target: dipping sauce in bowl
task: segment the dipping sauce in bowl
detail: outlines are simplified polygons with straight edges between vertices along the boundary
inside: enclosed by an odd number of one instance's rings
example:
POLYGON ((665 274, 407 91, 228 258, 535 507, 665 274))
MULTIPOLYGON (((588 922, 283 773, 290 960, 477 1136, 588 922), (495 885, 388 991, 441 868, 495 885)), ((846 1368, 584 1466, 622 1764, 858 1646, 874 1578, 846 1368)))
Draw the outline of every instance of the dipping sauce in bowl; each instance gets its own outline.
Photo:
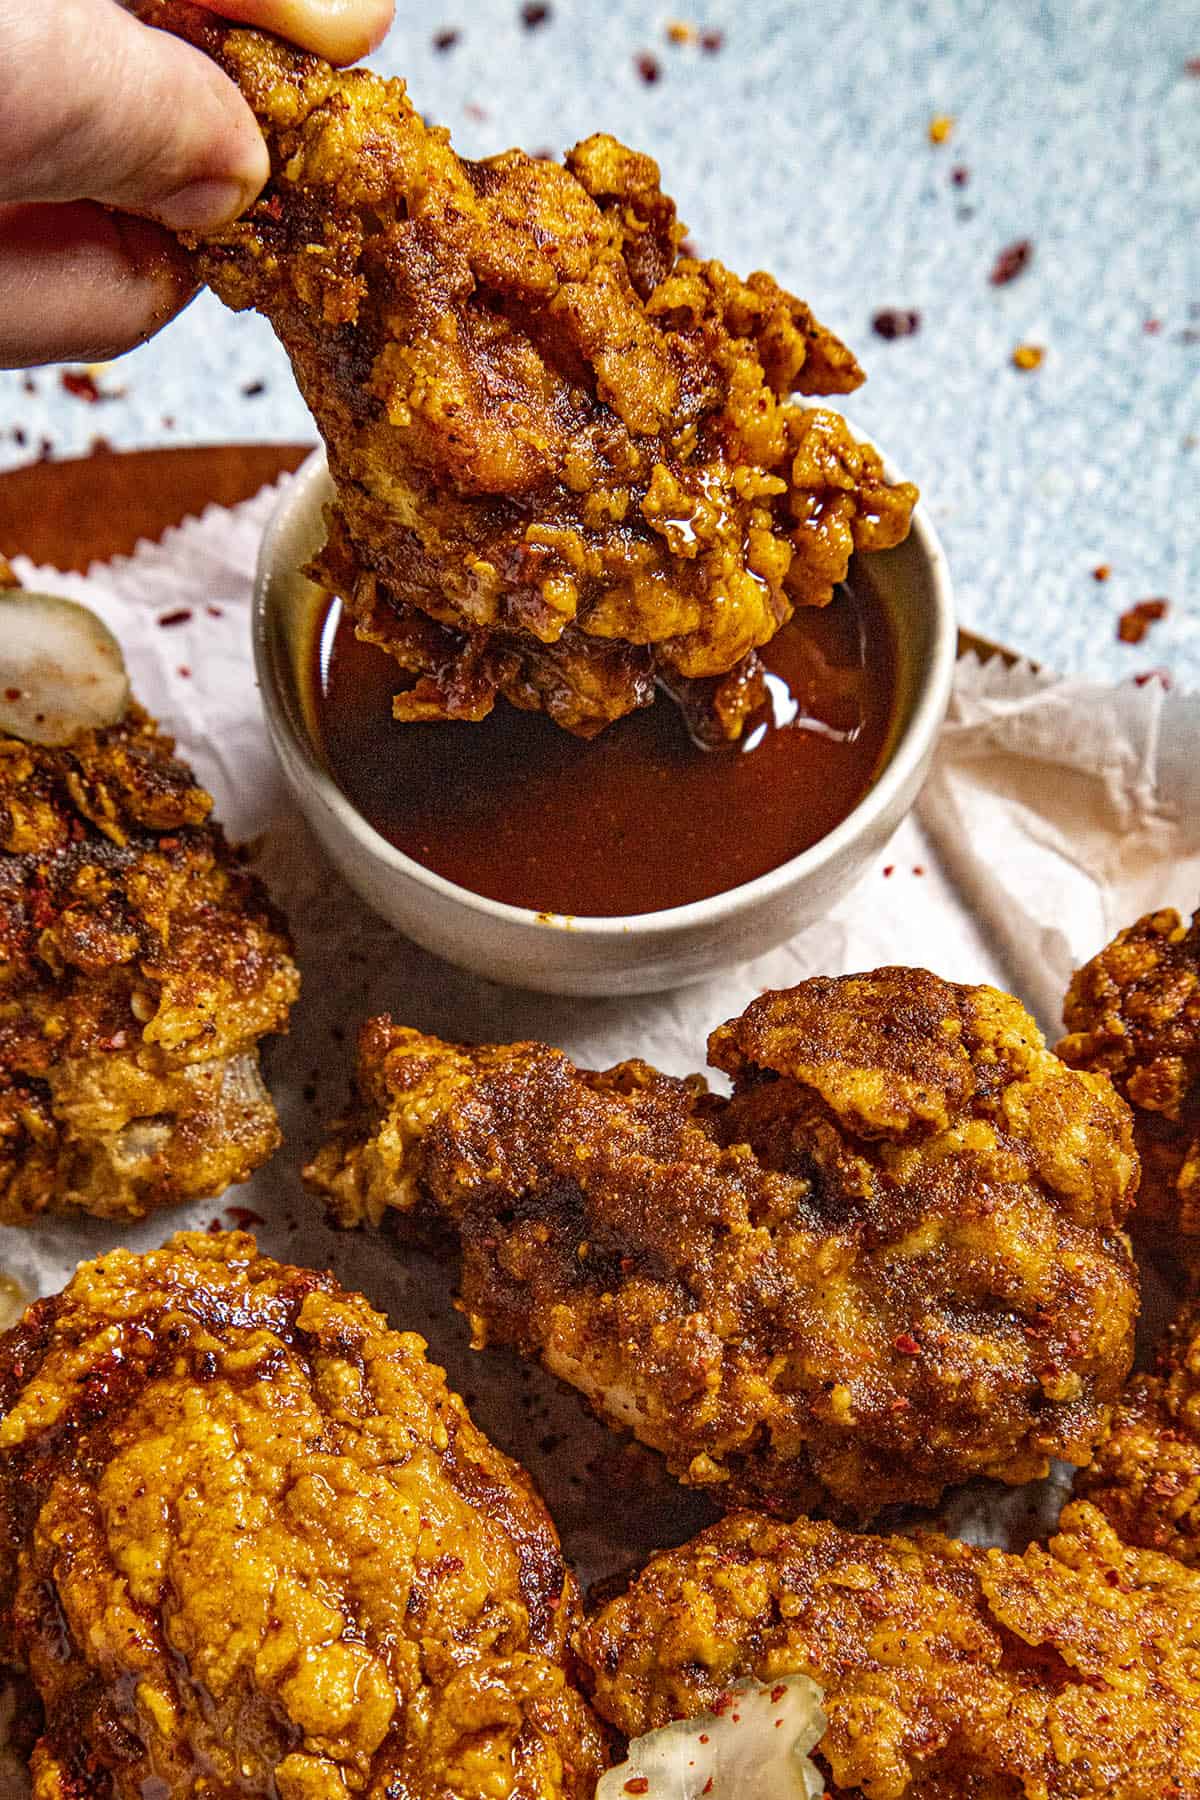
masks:
POLYGON ((359 642, 337 599, 330 599, 314 621, 306 709, 328 768, 344 795, 376 831, 407 856, 463 888, 518 908, 577 917, 616 917, 661 911, 727 892, 773 870, 818 842, 853 811, 884 763, 896 704, 896 660, 891 625, 859 562, 827 608, 801 608, 762 653, 770 696, 734 745, 702 750, 691 738, 682 714, 669 697, 615 722, 590 741, 574 738, 542 714, 521 712, 502 699, 482 722, 398 723, 390 716, 397 666, 381 649, 359 642))
POLYGON ((254 651, 267 728, 291 795, 332 865, 366 904, 417 946, 495 983, 561 995, 612 997, 674 989, 759 957, 828 914, 868 870, 912 806, 931 761, 951 693, 957 638, 944 550, 919 504, 906 541, 851 564, 849 587, 824 611, 804 611, 768 648, 774 705, 750 723, 741 744, 714 754, 695 747, 674 704, 666 698, 581 743, 544 719, 503 709, 479 724, 399 725, 390 714, 398 674, 391 658, 356 644, 335 603, 303 573, 323 541, 331 481, 318 454, 282 493, 261 546, 254 604, 254 651))

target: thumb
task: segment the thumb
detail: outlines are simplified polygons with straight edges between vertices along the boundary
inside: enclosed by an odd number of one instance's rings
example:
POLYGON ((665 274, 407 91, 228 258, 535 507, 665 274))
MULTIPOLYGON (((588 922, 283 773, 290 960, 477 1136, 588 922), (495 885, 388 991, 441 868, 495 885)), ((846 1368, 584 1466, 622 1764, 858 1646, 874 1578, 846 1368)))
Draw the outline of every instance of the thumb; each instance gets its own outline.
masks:
POLYGON ((176 230, 213 228, 237 215, 258 193, 270 173, 266 148, 253 116, 234 86, 209 59, 179 40, 140 25, 111 0, 59 0, 30 7, 27 0, 0 0, 0 65, 4 71, 4 106, 0 110, 0 201, 37 202, 89 199, 154 218, 176 230))

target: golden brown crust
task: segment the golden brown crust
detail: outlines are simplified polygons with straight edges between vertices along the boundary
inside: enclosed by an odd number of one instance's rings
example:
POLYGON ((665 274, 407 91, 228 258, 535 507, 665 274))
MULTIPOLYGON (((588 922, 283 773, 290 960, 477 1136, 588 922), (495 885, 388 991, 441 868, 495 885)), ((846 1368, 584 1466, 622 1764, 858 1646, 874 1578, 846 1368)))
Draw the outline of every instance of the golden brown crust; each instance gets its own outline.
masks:
POLYGON ((984 1473, 1019 1483, 1045 1472, 1050 1457, 1085 1462, 1129 1367, 1138 1290, 1120 1227, 1136 1177, 1128 1114, 1105 1078, 1066 1071, 1016 1000, 986 988, 959 988, 918 970, 883 970, 866 977, 813 981, 761 1000, 712 1036, 711 1057, 736 1079, 729 1102, 635 1062, 591 1074, 543 1044, 460 1048, 377 1019, 364 1028, 358 1059, 359 1109, 308 1172, 345 1225, 397 1215, 440 1222, 462 1245, 462 1303, 478 1338, 512 1342, 580 1389, 608 1420, 666 1454, 675 1473, 733 1505, 747 1495, 781 1510, 818 1506, 864 1520, 891 1502, 934 1503, 947 1485, 984 1473))
POLYGON ((1075 1491, 1103 1511, 1126 1542, 1170 1554, 1200 1570, 1200 1301, 1183 1307, 1160 1349, 1154 1370, 1133 1376, 1092 1463, 1076 1477, 1075 1491))
POLYGON ((119 1250, 81 1268, 64 1293, 38 1303, 0 1346, 0 1653, 33 1677, 46 1717, 32 1766, 38 1800, 159 1800, 272 1793, 282 1800, 406 1799, 585 1800, 600 1768, 600 1737, 567 1672, 577 1598, 549 1518, 525 1474, 486 1442, 413 1335, 393 1333, 361 1297, 342 1292, 331 1277, 259 1257, 250 1238, 192 1235, 144 1257, 119 1250))
POLYGON ((211 800, 173 754, 175 744, 135 705, 116 726, 78 735, 66 748, 52 749, 0 737, 0 1221, 24 1224, 45 1210, 131 1217, 244 1180, 279 1142, 274 1110, 258 1074, 258 1039, 284 1027, 299 985, 284 924, 257 880, 241 868, 211 816, 211 800))
POLYGON ((1176 910, 1164 909, 1145 916, 1123 931, 1073 977, 1063 1011, 1068 1034, 1057 1046, 1058 1054, 1073 1067, 1105 1071, 1133 1109, 1135 1135, 1143 1168, 1135 1220, 1167 1225, 1189 1236, 1200 1236, 1200 911, 1186 927, 1176 910))
MULTIPOLYGON (((361 70, 339 71, 260 34, 228 28, 180 0, 138 0, 140 16, 178 32, 217 58, 253 106, 272 150, 273 180, 246 217, 197 245, 198 272, 231 307, 261 310, 279 333, 326 442, 337 492, 317 576, 346 597, 363 636, 387 649, 411 678, 395 701, 398 718, 481 718, 500 693, 586 736, 653 697, 655 682, 701 681, 747 667, 795 606, 825 603, 854 551, 895 545, 907 532, 916 489, 888 483, 876 452, 857 442, 838 413, 781 403, 793 390, 817 397, 851 391, 863 377, 851 353, 765 273, 742 281, 720 265, 679 255, 682 231, 653 161, 602 135, 585 140, 559 165, 514 150, 481 162, 464 161, 412 108, 403 85, 361 70)), ((711 717, 735 736, 745 714, 723 694, 711 717)))
POLYGON ((791 1672, 805 1672, 822 1686, 828 1727, 817 1753, 836 1793, 882 1800, 1198 1800, 1200 1784, 1200 1577, 1165 1557, 1126 1548, 1092 1507, 1069 1506, 1055 1538, 1019 1557, 935 1536, 872 1538, 804 1520, 785 1526, 748 1513, 728 1517, 678 1550, 662 1554, 579 1635, 580 1650, 592 1673, 597 1709, 624 1732, 634 1734, 710 1708, 729 1684, 748 1673, 768 1682, 791 1672))

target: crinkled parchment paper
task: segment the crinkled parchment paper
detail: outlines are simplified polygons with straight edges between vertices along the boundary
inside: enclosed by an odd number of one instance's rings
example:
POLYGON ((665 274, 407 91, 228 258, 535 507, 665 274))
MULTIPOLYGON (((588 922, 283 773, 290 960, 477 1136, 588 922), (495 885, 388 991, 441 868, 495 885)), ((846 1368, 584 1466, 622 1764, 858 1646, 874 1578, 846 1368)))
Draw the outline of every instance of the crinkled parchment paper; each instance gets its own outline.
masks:
MULTIPOLYGON (((175 735, 233 838, 254 842, 256 865, 291 918, 305 983, 289 1037, 267 1046, 264 1065, 281 1113, 286 1143, 269 1166, 225 1199, 260 1215, 259 1242, 276 1256, 333 1268, 344 1285, 365 1291, 396 1325, 420 1330, 487 1432, 534 1471, 584 1579, 604 1576, 703 1523, 707 1504, 664 1478, 656 1459, 586 1418, 575 1396, 505 1353, 472 1354, 447 1271, 422 1257, 395 1254, 374 1237, 331 1232, 300 1184, 299 1170, 344 1099, 357 1025, 376 1010, 453 1039, 546 1038, 593 1067, 636 1053, 674 1073, 701 1066, 706 1033, 764 988, 891 963, 924 964, 952 980, 993 982, 1022 996, 1053 1035, 1069 972, 1142 911, 1167 903, 1191 910, 1200 893, 1200 698, 1167 692, 1158 681, 1115 688, 1056 680, 1027 667, 963 660, 934 772, 919 805, 854 893, 823 922, 768 955, 746 942, 746 962, 708 983, 667 995, 600 1000, 553 998, 503 988, 449 967, 409 943, 369 913, 332 871, 286 794, 262 725, 250 651, 249 606, 258 539, 279 492, 271 489, 233 512, 214 509, 133 556, 80 577, 15 562, 25 584, 86 601, 123 642, 136 694, 175 735), (191 619, 164 627, 158 617, 187 609, 191 619)), ((0 1265, 32 1295, 61 1287, 76 1263, 121 1241, 140 1250, 158 1244, 174 1229, 235 1221, 211 1201, 123 1230, 98 1222, 46 1222, 33 1231, 0 1230, 0 1265)), ((1062 1482, 1030 1490, 973 1489, 951 1499, 943 1518, 965 1537, 1017 1542, 1054 1513, 1062 1482)))

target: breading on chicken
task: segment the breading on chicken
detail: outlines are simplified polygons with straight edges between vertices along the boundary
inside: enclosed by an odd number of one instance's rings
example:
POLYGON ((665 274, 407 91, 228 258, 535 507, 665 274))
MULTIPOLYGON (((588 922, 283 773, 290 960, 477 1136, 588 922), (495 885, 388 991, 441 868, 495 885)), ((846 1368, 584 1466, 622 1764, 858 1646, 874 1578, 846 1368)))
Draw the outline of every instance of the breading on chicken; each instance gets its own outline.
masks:
POLYGON ((864 1521, 892 1502, 935 1503, 947 1486, 983 1474, 1019 1484, 1045 1473, 1051 1457, 1086 1462, 1130 1365, 1138 1286, 1121 1225, 1137 1179, 1128 1113, 1105 1077, 1075 1074, 1053 1057, 1019 1002, 992 989, 959 987, 918 969, 887 969, 766 994, 709 1038, 710 1061, 734 1077, 732 1100, 708 1095, 702 1078, 673 1079, 635 1061, 593 1074, 544 1044, 456 1047, 380 1018, 367 1023, 358 1049, 358 1108, 307 1171, 345 1226, 397 1216, 446 1229, 462 1248, 461 1304, 478 1339, 514 1344, 581 1391, 607 1421, 665 1454, 674 1473, 731 1506, 748 1497, 787 1512, 818 1507, 864 1521))
POLYGON ((1073 1067, 1105 1071, 1133 1109, 1135 1137, 1143 1171, 1134 1219, 1167 1226, 1189 1236, 1200 1236, 1200 910, 1187 927, 1173 908, 1144 915, 1073 976, 1063 1011, 1068 1034, 1057 1046, 1058 1055, 1073 1067))
POLYGON ((734 737, 763 694, 757 654, 797 606, 822 605, 845 576, 851 552, 892 546, 906 536, 917 490, 888 480, 876 451, 857 440, 837 411, 783 403, 793 391, 817 398, 852 391, 863 379, 852 353, 765 273, 744 280, 682 252, 683 229, 652 160, 601 134, 578 144, 562 166, 515 150, 472 163, 414 111, 401 81, 336 69, 260 33, 230 27, 183 0, 134 0, 134 11, 209 51, 237 83, 257 115, 272 154, 272 181, 242 220, 190 243, 199 274, 230 307, 262 311, 279 334, 326 443, 336 493, 316 577, 345 598, 362 637, 388 650, 406 676, 394 706, 398 719, 483 718, 499 694, 584 736, 653 699, 656 681, 677 694, 713 735, 734 737))
POLYGON ((1093 1462, 1077 1476, 1074 1490, 1103 1511, 1126 1542, 1165 1552, 1200 1570, 1200 1300, 1182 1308, 1158 1353, 1154 1370, 1135 1374, 1113 1416, 1093 1462))
POLYGON ((174 756, 174 744, 135 703, 116 724, 81 732, 60 748, 0 735, 0 1222, 24 1224, 46 1210, 129 1218, 242 1181, 273 1152, 279 1140, 275 1111, 259 1073, 258 1041, 284 1028, 299 985, 285 926, 259 882, 241 866, 211 816, 212 800, 174 756))
POLYGON ((183 1800, 267 1795, 292 1800, 586 1800, 603 1764, 598 1730, 568 1671, 578 1597, 549 1518, 528 1477, 482 1437, 415 1335, 392 1332, 362 1297, 342 1292, 331 1276, 270 1261, 248 1237, 192 1234, 143 1257, 118 1250, 82 1267, 62 1294, 38 1302, 0 1345, 0 1657, 30 1679, 45 1715, 32 1762, 35 1800, 183 1800))
POLYGON ((805 1673, 822 1687, 827 1729, 813 1755, 835 1794, 879 1800, 1193 1800, 1200 1798, 1200 1575, 1163 1556, 1126 1547, 1093 1508, 1078 1503, 1065 1510, 1057 1536, 1021 1556, 980 1549, 936 1535, 864 1537, 806 1519, 784 1525, 754 1514, 730 1515, 681 1548, 661 1555, 579 1635, 600 1713, 631 1736, 711 1708, 735 1680, 751 1674, 766 1682, 805 1673))

